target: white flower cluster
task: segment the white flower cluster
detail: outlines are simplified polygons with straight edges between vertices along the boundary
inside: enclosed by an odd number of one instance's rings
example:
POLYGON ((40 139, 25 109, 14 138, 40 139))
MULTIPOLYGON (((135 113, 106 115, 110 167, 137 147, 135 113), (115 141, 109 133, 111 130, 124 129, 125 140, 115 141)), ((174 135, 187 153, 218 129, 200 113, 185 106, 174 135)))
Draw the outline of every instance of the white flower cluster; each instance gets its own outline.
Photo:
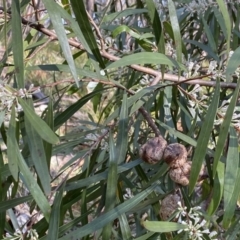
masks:
MULTIPOLYGON (((24 240, 25 238, 22 232, 21 232, 18 228, 15 233, 13 235, 7 234, 7 236, 5 237, 3 237, 3 239, 8 240, 24 240)), ((39 238, 38 234, 35 229, 30 229, 29 231, 28 229, 27 238, 30 240, 37 240, 39 239, 38 236, 39 238)))
POLYGON ((185 231, 188 236, 188 239, 195 240, 205 240, 204 235, 205 233, 208 237, 208 238, 212 240, 217 239, 216 237, 217 233, 216 231, 211 231, 206 227, 207 222, 203 217, 201 212, 200 211, 201 207, 195 207, 191 208, 189 212, 187 212, 187 208, 182 206, 181 202, 178 202, 178 212, 176 218, 177 218, 179 223, 186 225, 187 225, 187 228, 178 231, 178 233, 185 231))

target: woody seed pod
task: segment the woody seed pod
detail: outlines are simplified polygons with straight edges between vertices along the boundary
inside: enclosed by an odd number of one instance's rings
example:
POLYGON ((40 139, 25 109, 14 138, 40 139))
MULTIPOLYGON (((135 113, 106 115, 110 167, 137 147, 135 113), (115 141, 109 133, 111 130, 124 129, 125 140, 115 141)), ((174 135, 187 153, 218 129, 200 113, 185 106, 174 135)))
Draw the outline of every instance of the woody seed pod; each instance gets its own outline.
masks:
POLYGON ((172 143, 174 144, 169 144, 166 148, 164 152, 163 158, 166 163, 168 164, 170 168, 178 168, 184 165, 184 164, 187 160, 187 151, 184 145, 176 143, 172 143))
MULTIPOLYGON (((191 161, 186 161, 182 166, 178 168, 174 168, 170 169, 169 174, 170 178, 175 182, 184 186, 187 186, 189 183, 189 179, 192 163, 191 161)), ((200 171, 198 180, 202 180, 202 178, 205 174, 204 170, 204 166, 202 166, 201 171, 200 171)))
POLYGON ((181 199, 179 195, 180 194, 175 193, 174 194, 170 194, 165 197, 161 202, 161 205, 159 213, 162 220, 168 220, 170 216, 175 212, 178 207, 178 203, 181 199))
POLYGON ((167 143, 165 139, 163 137, 159 136, 148 140, 145 144, 141 146, 139 153, 141 158, 146 162, 151 164, 155 164, 161 160, 165 149, 167 145, 167 143))

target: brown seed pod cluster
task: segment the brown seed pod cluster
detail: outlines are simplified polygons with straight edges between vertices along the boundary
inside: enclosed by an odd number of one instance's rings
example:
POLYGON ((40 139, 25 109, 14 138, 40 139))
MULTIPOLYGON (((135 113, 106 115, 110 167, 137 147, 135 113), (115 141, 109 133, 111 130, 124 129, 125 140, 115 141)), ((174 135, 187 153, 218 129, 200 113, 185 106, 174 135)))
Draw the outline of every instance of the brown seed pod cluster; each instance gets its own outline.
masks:
MULTIPOLYGON (((140 149, 140 155, 142 159, 150 164, 155 164, 162 159, 167 163, 170 168, 169 173, 170 178, 175 182, 181 185, 185 186, 189 184, 189 179, 192 163, 192 162, 187 160, 187 151, 184 145, 177 143, 167 145, 166 141, 163 137, 159 136, 151 139, 146 142, 140 149)), ((199 175, 199 181, 204 174, 204 169, 203 165, 199 175)))

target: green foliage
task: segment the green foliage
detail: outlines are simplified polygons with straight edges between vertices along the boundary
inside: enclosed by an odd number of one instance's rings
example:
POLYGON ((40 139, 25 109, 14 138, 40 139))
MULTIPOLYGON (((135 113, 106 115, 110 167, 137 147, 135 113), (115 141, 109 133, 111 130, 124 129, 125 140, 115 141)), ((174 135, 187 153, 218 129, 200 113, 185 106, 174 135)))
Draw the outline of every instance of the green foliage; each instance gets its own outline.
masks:
POLYGON ((2 79, 0 83, 0 122, 1 126, 0 177, 0 239, 142 239, 216 239, 216 232, 219 239, 235 239, 240 236, 238 207, 240 203, 238 183, 240 179, 239 144, 239 82, 240 5, 238 1, 168 1, 142 1, 138 0, 114 1, 85 1, 73 0, 51 1, 22 1, 12 0, 11 11, 3 4, 1 17, 0 34, 2 55, 0 69, 2 79), (173 181, 169 173, 169 167, 162 159, 154 166, 143 161, 139 155, 139 149, 149 139, 159 135, 166 139, 167 143, 180 143, 188 149, 188 160, 192 162, 188 186, 182 186, 173 181), (166 220, 161 213, 164 199, 172 194, 177 194, 179 199, 166 220), (48 96, 45 100, 45 109, 38 112, 38 103, 31 97, 44 90, 48 96), (29 230, 13 212, 14 207, 18 213, 24 207, 29 230), (28 82, 38 83, 41 91, 35 86, 23 89, 28 82), (203 163, 206 170, 203 179, 199 179, 203 163))

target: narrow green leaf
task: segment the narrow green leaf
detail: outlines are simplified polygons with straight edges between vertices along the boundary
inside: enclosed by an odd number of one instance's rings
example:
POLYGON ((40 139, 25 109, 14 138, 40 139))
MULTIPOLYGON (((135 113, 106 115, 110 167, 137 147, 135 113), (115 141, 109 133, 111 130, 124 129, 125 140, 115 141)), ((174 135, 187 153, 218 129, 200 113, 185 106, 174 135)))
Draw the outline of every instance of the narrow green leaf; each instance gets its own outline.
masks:
POLYGON ((223 234, 224 239, 229 240, 236 240, 238 237, 238 235, 240 231, 240 217, 236 217, 236 220, 232 222, 231 226, 230 226, 224 234, 224 236, 223 234))
MULTIPOLYGON (((71 72, 71 71, 68 65, 60 64, 47 64, 45 65, 40 65, 30 66, 26 67, 26 70, 32 71, 37 70, 49 71, 66 72, 71 72)), ((106 80, 108 79, 104 76, 100 75, 100 76, 95 72, 85 69, 84 69, 77 67, 76 69, 77 73, 83 77, 85 76, 86 77, 98 79, 102 80, 106 80)))
POLYGON ((18 98, 18 100, 22 107, 24 112, 25 117, 40 136, 46 141, 50 143, 55 144, 59 142, 59 140, 57 136, 45 122, 34 112, 22 98, 18 98))
POLYGON ((92 221, 92 222, 78 229, 71 232, 67 235, 60 238, 58 239, 61 240, 68 240, 72 237, 77 235, 79 238, 87 235, 96 231, 97 230, 102 228, 107 224, 112 221, 120 215, 128 211, 138 204, 141 201, 149 196, 155 188, 157 184, 155 184, 138 194, 132 198, 119 205, 113 209, 108 212, 103 214, 97 218, 92 221))
POLYGON ((91 99, 96 95, 104 90, 100 89, 98 89, 86 95, 73 104, 60 114, 56 117, 54 123, 55 129, 59 128, 63 123, 64 123, 75 113, 84 105, 91 99))
POLYGON ((162 64, 170 66, 174 66, 179 68, 183 70, 186 70, 184 66, 180 63, 161 53, 147 52, 140 52, 142 53, 137 53, 126 56, 115 62, 114 62, 108 66, 107 66, 106 70, 107 69, 122 67, 134 64, 162 64))
POLYGON ((14 62, 15 67, 15 71, 17 83, 18 88, 23 88, 25 87, 24 80, 24 66, 23 47, 23 39, 21 23, 20 6, 20 1, 18 0, 13 0, 12 2, 11 9, 12 15, 11 13, 12 18, 11 23, 12 21, 12 46, 14 62))
MULTIPOLYGON (((232 118, 234 110, 236 105, 236 100, 237 102, 240 86, 240 81, 239 79, 235 90, 229 105, 227 110, 222 124, 220 128, 220 132, 214 156, 213 171, 213 177, 215 175, 218 163, 220 159, 227 137, 229 128, 232 118)), ((229 60, 229 64, 231 63, 229 60)))
MULTIPOLYGON (((226 28, 226 34, 228 34, 224 37, 226 37, 227 47, 227 54, 228 54, 230 50, 230 46, 231 36, 232 29, 231 25, 232 26, 228 10, 228 8, 225 2, 223 1, 225 0, 217 0, 219 7, 220 11, 221 10, 223 18, 224 18, 224 24, 226 28)), ((222 27, 221 23, 220 26, 222 27)))
POLYGON ((148 10, 148 14, 151 20, 152 26, 156 40, 156 44, 158 48, 158 52, 160 52, 164 53, 165 50, 163 50, 164 44, 163 46, 161 41, 162 29, 162 24, 159 17, 159 14, 155 6, 155 4, 153 0, 148 0, 150 1, 146 1, 147 8, 148 10))
POLYGON ((239 66, 240 51, 240 47, 238 47, 234 52, 228 62, 226 70, 226 80, 227 82, 231 82, 231 75, 234 74, 234 73, 239 66))
POLYGON ((182 39, 180 30, 179 21, 178 19, 176 10, 174 2, 172 0, 168 0, 168 2, 169 14, 172 28, 174 36, 175 48, 176 48, 177 60, 180 63, 182 63, 182 39))
POLYGON ((230 135, 228 151, 226 163, 225 177, 224 184, 224 207, 223 226, 224 228, 228 228, 234 215, 235 209, 236 209, 236 205, 240 191, 239 185, 240 179, 240 168, 239 161, 238 140, 236 132, 236 131, 232 125, 230 128, 230 135))
POLYGON ((49 220, 50 210, 51 210, 50 206, 48 202, 41 189, 37 183, 25 161, 23 158, 23 157, 17 145, 16 152, 18 160, 18 164, 24 184, 26 184, 26 186, 32 195, 38 206, 42 212, 42 213, 48 222, 49 220))
POLYGON ((9 169, 8 164, 4 164, 1 168, 0 166, 0 175, 2 179, 2 180, 6 178, 11 175, 11 173, 9 169))
POLYGON ((213 215, 216 210, 217 210, 222 199, 224 183, 224 180, 225 164, 221 161, 220 160, 217 166, 216 174, 215 174, 213 190, 212 197, 211 201, 207 210, 207 212, 209 215, 213 215))
POLYGON ((99 63, 101 67, 101 68, 105 68, 105 65, 99 50, 97 45, 96 38, 92 30, 92 28, 90 24, 89 19, 86 12, 85 6, 83 1, 75 0, 71 0, 72 8, 79 26, 90 48, 96 59, 99 63))
MULTIPOLYGON (((43 142, 40 136, 33 127, 28 118, 25 118, 25 127, 27 138, 27 140, 30 152, 32 162, 33 162, 38 175, 38 177, 45 193, 47 195, 51 193, 51 186, 50 184, 51 180, 47 163, 43 142)), ((34 111, 32 99, 27 99, 27 103, 30 108, 34 111)))
POLYGON ((13 104, 12 110, 11 117, 9 125, 9 128, 7 132, 7 149, 8 163, 9 169, 12 175, 16 182, 18 179, 18 166, 17 162, 18 162, 17 158, 16 151, 15 151, 18 146, 16 140, 16 118, 15 111, 15 107, 13 104))
MULTIPOLYGON (((109 141, 109 153, 110 157, 109 162, 109 170, 107 180, 107 185, 105 203, 105 213, 106 213, 113 209, 115 205, 116 201, 117 185, 118 177, 117 173, 117 169, 118 155, 116 147, 114 143, 113 137, 111 133, 110 132, 109 141)), ((112 222, 110 222, 105 226, 104 226, 102 235, 103 239, 111 239, 112 222)))
POLYGON ((156 234, 153 232, 149 232, 145 234, 144 234, 141 236, 137 238, 134 239, 136 240, 146 240, 151 239, 152 235, 156 234))
POLYGON ((154 46, 152 42, 146 38, 149 37, 154 37, 154 35, 152 35, 148 34, 150 36, 147 36, 147 34, 142 34, 144 35, 139 34, 136 30, 125 25, 121 25, 115 29, 114 30, 112 33, 113 37, 116 38, 117 36, 118 35, 124 32, 126 32, 131 36, 134 38, 139 40, 139 43, 142 43, 143 45, 147 43, 151 48, 150 48, 151 50, 153 46, 154 46))
POLYGON ((123 96, 122 104, 119 119, 118 130, 117 141, 116 145, 119 147, 117 147, 117 151, 118 161, 117 159, 118 164, 121 164, 125 159, 128 146, 128 111, 127 100, 127 96, 126 91, 123 96))
MULTIPOLYGON (((45 121, 49 127, 53 130, 54 130, 54 126, 53 109, 53 105, 51 97, 49 97, 49 101, 47 110, 45 118, 45 121)), ((52 154, 52 150, 53 146, 52 144, 47 142, 43 140, 44 147, 45 151, 46 158, 48 169, 50 169, 50 165, 52 154)))
POLYGON ((11 208, 13 208, 20 204, 25 203, 28 201, 30 201, 34 198, 30 195, 27 196, 21 197, 20 197, 5 201, 2 201, 0 205, 0 212, 3 212, 11 208))
POLYGON ((148 11, 145 9, 126 9, 120 12, 115 12, 104 16, 102 20, 102 23, 108 22, 112 22, 113 20, 117 19, 131 15, 146 13, 148 11))
POLYGON ((189 144, 194 147, 198 146, 197 145, 197 141, 192 138, 184 134, 183 133, 176 130, 175 127, 173 128, 170 127, 164 123, 157 120, 156 121, 157 123, 165 129, 169 131, 169 133, 173 134, 175 136, 185 142, 189 144))
POLYGON ((200 42, 193 40, 185 39, 185 41, 190 43, 198 47, 203 50, 211 57, 218 62, 220 61, 219 56, 212 50, 214 49, 209 48, 211 47, 200 42))
POLYGON ((182 230, 188 227, 189 226, 185 224, 185 225, 178 223, 171 222, 155 221, 143 221, 142 224, 147 230, 154 232, 170 232, 175 231, 182 230))
POLYGON ((210 136, 212 131, 213 126, 217 111, 219 101, 220 91, 220 84, 218 79, 217 83, 212 101, 210 105, 201 129, 197 143, 197 145, 193 156, 191 174, 190 172, 190 177, 189 192, 192 193, 195 185, 197 181, 202 165, 203 161, 204 161, 210 136))
POLYGON ((123 215, 120 215, 118 219, 119 219, 119 222, 121 230, 122 238, 125 240, 131 240, 132 238, 131 230, 129 224, 128 218, 127 218, 126 214, 121 214, 123 215))
MULTIPOLYGON (((94 175, 90 177, 79 180, 78 181, 70 182, 66 184, 66 189, 64 190, 68 191, 80 188, 85 187, 100 181, 103 180, 107 179, 108 173, 108 171, 104 171, 104 172, 94 175)), ((118 166, 117 170, 117 174, 128 171, 141 164, 142 162, 142 160, 138 159, 139 160, 132 161, 128 163, 118 166)))
POLYGON ((59 42, 63 51, 66 61, 67 59, 68 64, 77 86, 79 86, 79 82, 75 64, 73 59, 71 50, 69 45, 68 40, 61 16, 59 12, 58 10, 57 12, 57 3, 56 3, 53 1, 43 0, 43 2, 46 8, 51 19, 51 21, 54 27, 54 29, 58 37, 59 42))
POLYGON ((0 127, 4 121, 5 115, 5 111, 3 110, 1 111, 0 112, 0 127))
POLYGON ((217 51, 217 49, 216 45, 213 34, 207 22, 204 18, 205 17, 202 17, 202 21, 204 25, 204 29, 207 36, 208 42, 210 46, 214 53, 215 52, 217 51))
POLYGON ((65 20, 69 22, 69 25, 73 31, 74 32, 81 43, 86 51, 91 54, 92 54, 91 49, 89 47, 87 42, 82 33, 81 29, 80 29, 78 24, 75 19, 75 18, 72 17, 71 12, 70 14, 58 4, 56 4, 56 9, 61 15, 65 20))
POLYGON ((50 216, 48 232, 46 240, 49 240, 58 239, 59 226, 60 218, 60 210, 62 198, 64 190, 64 185, 62 185, 58 191, 56 193, 52 207, 52 210, 50 216))
POLYGON ((226 40, 227 40, 228 35, 226 27, 225 21, 222 14, 217 6, 213 6, 212 9, 216 18, 217 21, 216 22, 220 28, 224 35, 226 40))
MULTIPOLYGON (((171 110, 172 98, 173 98, 172 93, 172 87, 170 86, 171 87, 166 87, 164 90, 164 107, 163 105, 164 111, 164 115, 166 122, 166 123, 170 128, 174 129, 175 127, 172 116, 171 110)), ((170 141, 171 143, 176 142, 176 139, 174 135, 170 133, 170 141)))

